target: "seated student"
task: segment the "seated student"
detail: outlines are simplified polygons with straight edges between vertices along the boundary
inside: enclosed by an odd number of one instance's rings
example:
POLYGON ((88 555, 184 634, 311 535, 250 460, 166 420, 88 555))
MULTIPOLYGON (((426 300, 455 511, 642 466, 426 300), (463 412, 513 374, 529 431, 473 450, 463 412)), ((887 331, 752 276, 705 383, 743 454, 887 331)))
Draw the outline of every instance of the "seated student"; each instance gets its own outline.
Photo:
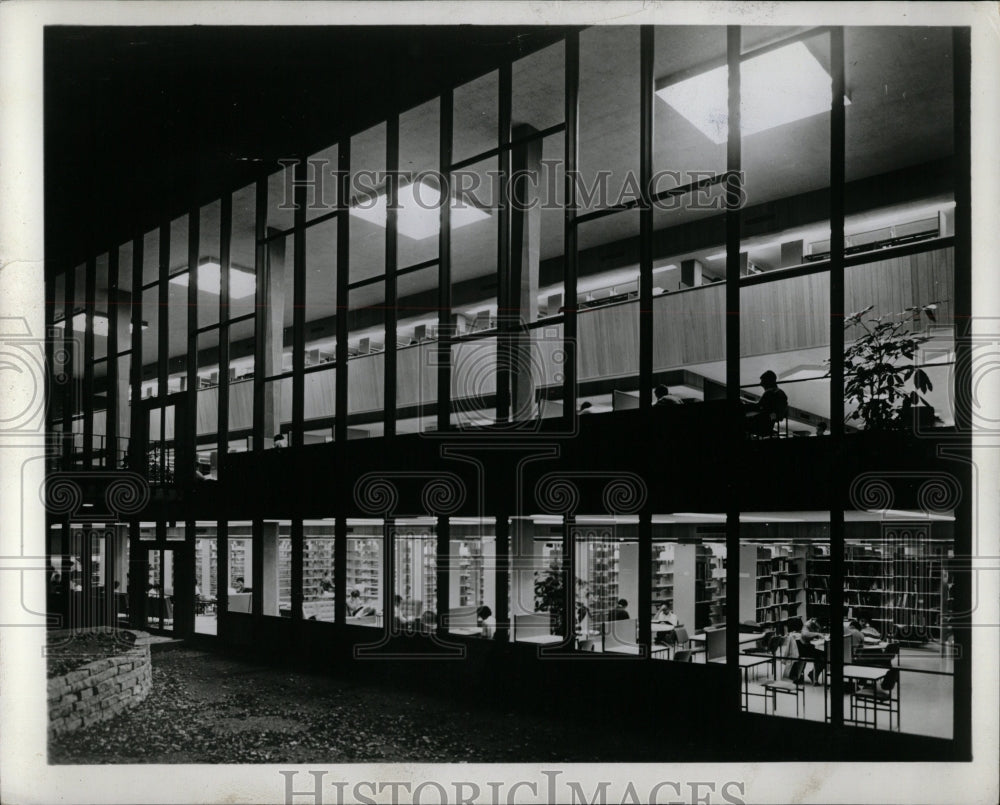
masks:
POLYGON ((812 662, 812 669, 809 673, 809 679, 817 686, 825 671, 826 657, 824 650, 814 645, 812 641, 818 638, 823 638, 818 621, 814 618, 810 618, 801 628, 799 639, 799 656, 812 662))
POLYGON ((665 623, 674 626, 679 625, 679 620, 673 610, 665 605, 661 605, 652 618, 652 622, 657 623, 665 623))
POLYGON ((881 632, 865 618, 858 618, 859 627, 861 632, 864 637, 869 637, 879 639, 881 639, 881 632))
POLYGON ((661 384, 654 387, 654 394, 656 398, 653 406, 664 406, 682 404, 680 398, 670 394, 669 389, 666 385, 661 384))
POLYGON ((251 592, 250 588, 246 587, 244 581, 244 577, 240 576, 235 578, 232 586, 227 590, 231 594, 235 594, 247 592, 251 592))
POLYGON ((496 622, 490 607, 486 605, 482 605, 476 610, 477 624, 481 629, 481 636, 485 638, 494 638, 496 622))
POLYGON ((618 599, 615 607, 608 614, 607 620, 611 621, 628 620, 630 616, 627 610, 628 604, 627 599, 618 599))
POLYGON ((760 385, 765 389, 757 403, 745 406, 745 429, 748 434, 762 437, 771 435, 774 431, 775 423, 786 418, 788 410, 787 394, 778 387, 776 374, 770 370, 766 370, 760 377, 760 385))
POLYGON ((360 588, 356 587, 351 589, 346 604, 347 617, 361 617, 367 607, 364 600, 361 596, 361 592, 360 588))
POLYGON ((852 652, 864 646, 864 635, 858 620, 854 619, 849 621, 845 634, 850 636, 851 642, 852 652))
POLYGON ((589 621, 590 617, 590 610, 585 604, 578 604, 576 612, 576 630, 581 634, 587 634, 590 630, 590 625, 589 621))

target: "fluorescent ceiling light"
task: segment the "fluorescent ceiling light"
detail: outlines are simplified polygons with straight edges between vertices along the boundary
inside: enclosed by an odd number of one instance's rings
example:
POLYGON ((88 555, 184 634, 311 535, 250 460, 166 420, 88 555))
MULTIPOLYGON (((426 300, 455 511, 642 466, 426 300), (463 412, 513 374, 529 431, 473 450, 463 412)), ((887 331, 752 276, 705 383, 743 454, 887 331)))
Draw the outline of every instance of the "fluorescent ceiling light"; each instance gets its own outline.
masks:
MULTIPOLYGON (((829 111, 832 97, 831 77, 815 57, 801 41, 746 60, 741 66, 741 133, 747 136, 829 111)), ((726 142, 728 134, 728 67, 721 66, 657 89, 656 94, 717 145, 726 142)), ((851 102, 845 96, 845 105, 851 102)))
MULTIPOLYGON (((198 265, 198 291, 221 295, 221 264, 212 258, 198 265)), ((256 290, 254 274, 231 266, 230 270, 229 293, 231 299, 243 299, 254 295, 256 290)), ((170 279, 170 282, 182 287, 187 287, 189 280, 189 272, 185 272, 170 279)))
MULTIPOLYGON (((94 334, 97 336, 108 337, 109 321, 107 316, 96 312, 93 317, 94 325, 94 334)), ((86 315, 83 311, 74 315, 72 320, 73 324, 73 330, 77 332, 85 332, 86 328, 86 315)), ((54 323, 54 327, 62 329, 64 324, 64 320, 60 320, 54 323)), ((142 321, 142 330, 148 329, 148 322, 142 321)), ((130 333, 132 328, 130 323, 130 333)))
MULTIPOLYGON (((398 193, 397 228, 399 233, 414 240, 421 240, 439 234, 441 194, 439 189, 423 181, 400 187, 398 193)), ((387 211, 387 197, 383 191, 373 200, 369 198, 358 202, 349 209, 351 215, 382 227, 386 227, 387 211)), ((459 204, 453 199, 451 209, 451 228, 456 229, 490 218, 489 213, 467 203, 459 204)))

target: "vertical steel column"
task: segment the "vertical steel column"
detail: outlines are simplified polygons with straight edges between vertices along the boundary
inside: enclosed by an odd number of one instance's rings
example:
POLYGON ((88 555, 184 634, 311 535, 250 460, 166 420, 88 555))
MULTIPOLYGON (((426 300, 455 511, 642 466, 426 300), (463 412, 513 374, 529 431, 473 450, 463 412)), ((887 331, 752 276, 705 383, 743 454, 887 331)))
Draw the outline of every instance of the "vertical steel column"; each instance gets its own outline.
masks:
POLYGON ((652 277, 653 261, 653 212, 650 190, 652 179, 653 144, 654 50, 654 26, 646 25, 640 28, 640 190, 641 196, 640 221, 639 302, 639 373, 640 409, 648 410, 652 403, 653 341, 653 281, 652 277))
POLYGON ((437 372, 436 418, 438 432, 446 432, 450 427, 451 389, 451 344, 453 336, 451 278, 451 210, 450 167, 452 159, 453 121, 453 90, 447 90, 441 95, 440 108, 439 167, 441 179, 444 183, 441 192, 442 203, 440 211, 438 283, 438 301, 437 372))
POLYGON ((130 434, 129 467, 134 471, 144 472, 145 457, 137 454, 134 447, 139 445, 145 424, 141 421, 139 403, 141 396, 143 331, 142 326, 142 286, 144 239, 141 235, 133 239, 133 252, 131 306, 130 322, 131 326, 131 355, 130 368, 131 404, 133 408, 130 415, 130 434))
POLYGON ((197 349, 199 268, 200 226, 200 210, 195 204, 189 212, 188 268, 189 272, 187 295, 188 314, 187 319, 187 360, 184 433, 177 435, 190 445, 190 455, 193 461, 197 463, 197 397, 198 377, 197 373, 198 353, 197 349))
MULTIPOLYGON (((334 431, 336 450, 335 461, 339 477, 346 477, 348 447, 347 440, 348 324, 347 319, 350 260, 349 183, 351 156, 350 138, 345 136, 338 143, 337 214, 336 313, 335 420, 334 431)), ((334 559, 335 623, 342 627, 346 620, 346 598, 347 526, 344 511, 348 508, 349 484, 341 484, 335 493, 336 510, 334 559)))
POLYGON ((843 635, 844 537, 844 509, 847 489, 843 449, 844 425, 844 300, 845 284, 844 267, 845 161, 846 156, 844 95, 845 83, 844 28, 836 27, 830 30, 830 45, 832 88, 830 143, 830 222, 831 226, 830 259, 830 402, 832 465, 833 484, 830 493, 830 533, 831 579, 829 594, 831 635, 829 659, 831 664, 830 715, 832 725, 843 724, 843 635))
POLYGON ((230 270, 232 227, 232 195, 228 193, 221 198, 220 256, 220 285, 218 347, 219 369, 219 383, 217 391, 217 472, 222 475, 224 458, 228 452, 229 439, 228 435, 229 425, 228 419, 229 397, 228 373, 223 371, 222 367, 229 367, 229 340, 230 270))
MULTIPOLYGON (((306 286, 307 267, 306 262, 307 250, 306 243, 308 234, 305 229, 308 180, 308 162, 304 159, 299 159, 294 168, 295 183, 294 192, 295 207, 294 212, 293 298, 292 411, 292 430, 289 441, 292 446, 304 444, 304 386, 305 350, 305 321, 307 301, 306 286)), ((293 569, 295 561, 294 547, 295 541, 293 537, 293 569)))
POLYGON ((291 553, 291 617, 293 621, 301 621, 303 617, 302 608, 304 597, 304 524, 296 506, 295 516, 291 520, 290 531, 291 553))
MULTIPOLYGON (((259 454, 263 452, 265 444, 264 376, 265 352, 268 346, 262 332, 266 326, 267 295, 269 290, 268 244, 264 242, 266 230, 268 195, 268 184, 266 179, 261 179, 256 182, 255 197, 255 303, 254 323, 255 345, 255 368, 253 381, 252 452, 259 454)), ((220 367, 220 381, 229 382, 228 364, 220 367)))
POLYGON ((66 270, 64 289, 63 332, 64 355, 63 370, 66 379, 64 393, 64 408, 62 426, 62 440, 61 451, 64 469, 68 469, 73 447, 73 422, 75 410, 74 390, 75 352, 75 333, 73 324, 76 268, 71 266, 66 270))
POLYGON ((459 572, 457 567, 451 568, 450 547, 450 521, 448 516, 438 516, 436 530, 436 578, 437 594, 436 611, 438 615, 436 627, 436 632, 443 637, 447 632, 445 621, 452 604, 450 597, 449 579, 451 572, 459 572))
MULTIPOLYGON (((119 430, 118 425, 118 385, 120 381, 118 367, 119 341, 118 337, 119 275, 119 249, 116 247, 108 251, 108 301, 107 308, 108 322, 106 382, 106 397, 105 457, 104 466, 112 471, 119 468, 118 453, 119 430)), ((46 333, 50 329, 47 319, 46 333)), ((46 308, 47 314, 50 309, 47 304, 46 308)), ((124 579, 115 579, 121 581, 124 585, 124 579)))
MULTIPOLYGON (((495 612, 496 629, 494 639, 503 642, 509 642, 511 633, 509 601, 510 597, 510 521, 506 512, 502 511, 497 514, 495 522, 496 556, 496 577, 495 612)), ((480 524, 480 534, 484 525, 480 524)))
POLYGON ((726 566, 726 624, 727 680, 724 696, 730 709, 737 712, 741 707, 740 672, 736 665, 739 649, 737 624, 739 619, 740 498, 739 491, 739 471, 743 464, 745 441, 739 407, 740 383, 740 204, 742 185, 741 98, 741 30, 739 26, 727 26, 728 99, 727 177, 726 198, 726 366, 728 419, 731 423, 730 434, 737 460, 730 462, 727 473, 726 524, 727 561, 726 566))
POLYGON ((82 397, 83 427, 83 466, 91 467, 93 455, 94 378, 94 314, 96 290, 96 261, 92 254, 86 262, 85 275, 84 304, 85 316, 83 382, 82 397))
POLYGON ((577 282, 578 268, 576 212, 576 174, 578 161, 579 81, 579 31, 568 33, 565 39, 565 80, 564 185, 565 201, 563 225, 564 243, 564 304, 563 329, 565 360, 564 366, 563 393, 564 418, 567 431, 574 426, 577 410, 576 399, 578 368, 577 331, 577 282))
MULTIPOLYGON (((640 27, 640 187, 642 195, 640 213, 639 338, 640 408, 647 410, 651 407, 652 389, 654 325, 653 314, 653 209, 650 195, 653 169, 653 136, 654 61, 655 29, 650 24, 640 27)), ((648 494, 647 503, 640 512, 638 527, 638 644, 645 647, 648 660, 652 655, 651 609, 652 605, 652 512, 648 494)))
POLYGON ((510 275, 511 223, 509 189, 512 156, 510 147, 512 107, 512 65, 507 61, 499 68, 499 101, 498 132, 499 150, 497 166, 499 174, 499 196, 496 200, 498 206, 497 259, 498 317, 496 392, 497 392, 496 421, 502 424, 511 420, 511 386, 513 371, 512 363, 514 355, 512 340, 516 325, 513 319, 512 291, 510 287, 510 275))
MULTIPOLYGON (((158 354, 159 360, 157 376, 159 401, 162 405, 167 394, 169 367, 169 278, 170 244, 170 222, 163 222, 159 227, 158 260, 158 276, 159 280, 158 291, 158 354)), ((165 439, 165 432, 166 417, 161 414, 161 442, 165 439)), ((165 467, 165 451, 162 459, 165 467)))
MULTIPOLYGON (((972 557, 975 522, 973 514, 972 429, 972 378, 973 318, 971 271, 971 89, 971 29, 956 26, 952 31, 953 54, 955 169, 955 269, 953 315, 956 339, 955 385, 954 390, 956 431, 962 441, 957 445, 959 454, 965 461, 956 462, 953 470, 964 493, 955 509, 954 552, 957 557, 972 557)), ((955 597, 954 610, 962 619, 956 632, 956 645, 961 647, 954 660, 954 692, 953 716, 955 744, 962 757, 971 757, 972 747, 971 740, 972 632, 970 620, 973 604, 971 571, 965 570, 957 575, 954 586, 955 597)))
POLYGON ((394 437, 396 433, 397 363, 397 246, 398 203, 399 183, 398 177, 399 163, 399 114, 392 114, 386 122, 386 158, 387 172, 386 205, 384 311, 385 326, 383 425, 384 437, 394 437))
MULTIPOLYGON (((344 137, 338 145, 337 244, 336 281, 336 301, 337 307, 335 323, 336 337, 335 396, 335 442, 339 445, 337 453, 341 460, 346 450, 348 405, 347 385, 348 379, 348 327, 350 254, 349 185, 351 154, 349 137, 344 137)), ((338 595, 343 595, 343 590, 338 590, 338 595)), ((342 567, 338 558, 337 568, 342 567)))

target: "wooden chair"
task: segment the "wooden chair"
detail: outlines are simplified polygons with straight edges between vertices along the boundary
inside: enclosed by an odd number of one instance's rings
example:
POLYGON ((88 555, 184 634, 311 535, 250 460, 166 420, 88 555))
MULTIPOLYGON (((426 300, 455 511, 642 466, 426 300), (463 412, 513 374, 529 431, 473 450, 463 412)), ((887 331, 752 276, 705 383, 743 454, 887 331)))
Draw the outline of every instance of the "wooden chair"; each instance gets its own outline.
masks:
MULTIPOLYGON (((799 718, 799 702, 801 697, 803 716, 805 712, 805 690, 802 678, 805 662, 797 656, 789 656, 789 652, 793 638, 776 636, 772 640, 771 652, 776 656, 779 649, 784 650, 787 654, 781 659, 782 665, 781 678, 774 678, 763 685, 766 694, 770 694, 772 705, 772 714, 776 714, 777 694, 794 695, 796 704, 796 717, 799 718)), ((767 698, 765 694, 765 715, 767 712, 767 698)))
POLYGON ((892 716, 896 715, 896 731, 900 730, 900 714, 898 685, 899 681, 899 668, 891 666, 884 678, 871 687, 866 687, 851 693, 850 702, 851 722, 856 724, 869 725, 868 712, 871 711, 873 716, 871 726, 878 729, 878 715, 880 711, 887 713, 889 718, 889 729, 892 730, 892 716))

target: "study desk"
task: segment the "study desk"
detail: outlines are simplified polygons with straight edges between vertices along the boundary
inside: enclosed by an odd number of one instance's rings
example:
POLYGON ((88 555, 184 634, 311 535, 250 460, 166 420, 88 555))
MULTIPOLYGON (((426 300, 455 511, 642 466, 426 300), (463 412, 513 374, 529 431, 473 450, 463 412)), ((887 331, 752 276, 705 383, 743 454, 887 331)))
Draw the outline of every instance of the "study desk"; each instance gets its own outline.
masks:
MULTIPOLYGON (((749 696, 754 695, 766 697, 767 693, 757 693, 751 694, 749 691, 749 669, 763 664, 770 663, 772 658, 768 656, 753 655, 747 654, 741 654, 737 656, 738 665, 742 672, 743 684, 743 711, 749 711, 749 696)), ((724 657, 718 657, 707 662, 718 664, 726 664, 728 658, 724 657)))
MULTIPOLYGON (((738 641, 740 646, 755 643, 759 641, 763 637, 764 633, 740 633, 738 636, 738 641)), ((698 643, 704 643, 706 639, 705 633, 700 633, 702 634, 690 635, 690 641, 698 643)))
MULTIPOLYGON (((845 681, 850 680, 864 683, 869 681, 876 690, 891 669, 884 666, 873 666, 849 664, 844 666, 843 674, 845 681)), ((892 727, 892 705, 894 701, 897 718, 897 731, 899 730, 900 696, 900 684, 897 676, 897 682, 884 701, 889 702, 889 721, 890 731, 892 727)), ((844 720, 855 724, 859 723, 856 714, 856 702, 852 693, 851 708, 851 718, 844 720)), ((874 720, 872 726, 877 727, 877 701, 873 701, 874 710, 874 720)), ((867 721, 863 722, 867 727, 867 721)))

